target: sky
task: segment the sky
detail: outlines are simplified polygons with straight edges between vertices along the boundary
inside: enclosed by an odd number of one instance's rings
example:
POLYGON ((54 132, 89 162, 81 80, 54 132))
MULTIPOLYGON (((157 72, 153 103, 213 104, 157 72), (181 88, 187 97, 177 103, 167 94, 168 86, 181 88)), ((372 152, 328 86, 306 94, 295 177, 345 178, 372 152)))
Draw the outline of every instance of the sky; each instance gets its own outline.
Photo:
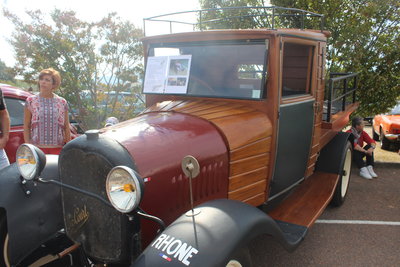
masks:
MULTIPOLYGON (((143 28, 143 18, 146 18, 162 14, 200 9, 199 0, 0 0, 0 59, 5 62, 7 66, 12 67, 15 63, 13 47, 7 41, 10 37, 13 31, 13 25, 3 16, 2 11, 4 7, 21 18, 28 19, 25 10, 35 10, 39 9, 43 12, 48 14, 56 8, 63 10, 72 10, 76 12, 79 19, 87 21, 95 21, 99 20, 112 12, 116 12, 122 19, 129 20, 138 27, 143 28)), ((146 29, 147 35, 157 34, 157 30, 165 30, 154 24, 146 24, 146 29)), ((185 20, 192 19, 186 17, 185 20)))

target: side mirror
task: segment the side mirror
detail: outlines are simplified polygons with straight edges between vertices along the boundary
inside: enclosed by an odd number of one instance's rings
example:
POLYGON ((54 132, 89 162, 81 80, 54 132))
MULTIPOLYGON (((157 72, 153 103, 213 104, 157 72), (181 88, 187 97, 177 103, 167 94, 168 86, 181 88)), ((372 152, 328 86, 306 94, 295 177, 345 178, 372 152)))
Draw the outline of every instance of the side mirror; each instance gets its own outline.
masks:
POLYGON ((26 180, 30 180, 37 179, 43 170, 46 164, 46 157, 43 151, 37 147, 31 144, 23 143, 25 144, 20 145, 17 150, 16 157, 17 166, 20 173, 22 177, 26 180))

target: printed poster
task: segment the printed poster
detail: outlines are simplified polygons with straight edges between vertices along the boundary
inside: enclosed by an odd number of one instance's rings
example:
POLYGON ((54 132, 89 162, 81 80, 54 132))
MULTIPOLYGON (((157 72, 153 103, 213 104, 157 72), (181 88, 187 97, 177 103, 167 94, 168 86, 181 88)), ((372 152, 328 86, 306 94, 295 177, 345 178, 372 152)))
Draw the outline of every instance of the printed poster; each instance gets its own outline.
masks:
POLYGON ((181 56, 169 56, 149 57, 147 62, 145 79, 143 91, 145 93, 156 93, 179 94, 186 94, 187 92, 188 82, 190 73, 191 59, 191 55, 183 55, 181 56))

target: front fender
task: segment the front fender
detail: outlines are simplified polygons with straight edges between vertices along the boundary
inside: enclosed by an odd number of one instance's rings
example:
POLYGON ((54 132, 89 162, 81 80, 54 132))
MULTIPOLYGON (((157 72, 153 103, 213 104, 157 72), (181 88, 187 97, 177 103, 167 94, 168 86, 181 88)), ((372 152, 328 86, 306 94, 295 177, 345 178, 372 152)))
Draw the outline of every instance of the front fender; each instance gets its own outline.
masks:
POLYGON ((306 228, 302 229, 301 234, 295 237, 295 234, 288 232, 284 233, 280 225, 265 213, 254 207, 238 201, 223 199, 219 199, 204 203, 195 209, 198 214, 194 216, 187 216, 191 211, 181 216, 152 241, 152 242, 137 259, 132 266, 225 266, 234 252, 244 247, 257 236, 264 234, 272 236, 282 245, 287 249, 291 250, 298 246, 306 232, 306 228))
MULTIPOLYGON (((39 183, 28 180, 24 186, 15 163, 0 171, 0 208, 4 208, 6 212, 8 233, 9 237, 9 250, 10 262, 13 266, 18 263, 51 237, 59 230, 63 228, 63 219, 61 201, 60 189, 57 185, 39 183)), ((58 180, 58 155, 46 155, 46 165, 40 177, 58 180)))

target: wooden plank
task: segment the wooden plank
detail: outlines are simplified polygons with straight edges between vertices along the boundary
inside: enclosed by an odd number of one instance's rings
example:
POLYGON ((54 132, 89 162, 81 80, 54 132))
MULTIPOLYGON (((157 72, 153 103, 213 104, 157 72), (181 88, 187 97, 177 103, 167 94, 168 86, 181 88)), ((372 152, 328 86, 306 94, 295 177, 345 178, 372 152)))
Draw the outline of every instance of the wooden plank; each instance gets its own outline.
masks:
POLYGON ((259 182, 239 189, 235 191, 229 192, 228 193, 228 199, 243 201, 252 197, 259 194, 265 193, 266 189, 266 182, 267 181, 263 180, 259 182))
POLYGON ((322 115, 321 113, 323 112, 320 112, 316 114, 314 124, 317 126, 315 127, 321 128, 322 124, 322 115))
POLYGON ((186 108, 183 108, 179 111, 183 112, 193 114, 196 112, 202 112, 215 109, 217 110, 221 109, 222 110, 231 108, 232 104, 233 105, 235 104, 224 102, 207 102, 203 101, 199 103, 198 104, 198 105, 191 106, 186 108))
POLYGON ((337 174, 319 172, 315 172, 312 176, 307 179, 287 198, 273 210, 269 214, 273 219, 309 227, 311 226, 323 211, 333 196, 334 190, 339 178, 337 174))
POLYGON ((265 203, 266 199, 266 195, 265 193, 261 193, 243 201, 244 202, 250 205, 254 206, 258 206, 264 203, 265 203))
POLYGON ((321 128, 324 129, 332 129, 332 123, 323 121, 321 125, 321 128))
POLYGON ((180 100, 182 101, 172 101, 167 105, 161 108, 160 111, 168 111, 181 104, 184 101, 180 100))
POLYGON ((305 176, 304 176, 306 179, 310 177, 314 172, 315 164, 311 164, 313 165, 307 167, 307 169, 305 173, 305 176))
POLYGON ((249 172, 249 171, 263 167, 268 166, 270 155, 269 153, 264 153, 266 154, 263 154, 247 158, 233 162, 230 163, 230 176, 235 176, 240 174, 249 172))
MULTIPOLYGON (((255 110, 251 108, 242 107, 244 108, 238 108, 221 111, 213 112, 203 112, 205 113, 204 115, 200 115, 203 118, 209 120, 215 119, 223 117, 231 116, 235 116, 241 114, 250 112, 255 110)), ((194 115, 198 115, 199 114, 192 114, 194 115)))
POLYGON ((359 105, 359 103, 355 103, 346 107, 346 110, 338 113, 332 116, 332 129, 336 131, 341 131, 348 123, 350 119, 349 117, 351 113, 352 113, 356 110, 359 105))
POLYGON ((255 111, 255 112, 246 113, 235 116, 224 117, 211 120, 211 122, 218 126, 225 135, 228 141, 230 150, 233 150, 243 146, 261 139, 266 138, 272 135, 272 126, 270 121, 267 116, 263 113, 255 111))
POLYGON ((313 164, 317 161, 318 155, 319 154, 314 154, 309 158, 307 166, 309 166, 313 164))
POLYGON ((188 100, 183 102, 179 105, 174 108, 175 111, 184 112, 182 111, 189 110, 195 106, 195 107, 200 106, 208 102, 202 100, 198 100, 192 101, 188 100))
POLYGON ((318 143, 314 145, 313 146, 311 150, 310 155, 313 155, 318 153, 319 151, 319 144, 318 143))
POLYGON ((243 187, 245 187, 258 182, 267 178, 268 171, 268 167, 264 167, 257 169, 244 173, 234 176, 229 177, 229 184, 228 191, 233 191, 243 187))
POLYGON ((325 129, 323 129, 321 136, 320 141, 319 141, 321 149, 331 140, 335 137, 338 132, 333 130, 325 129))
POLYGON ((146 112, 156 112, 158 111, 163 107, 170 103, 170 101, 164 101, 160 103, 158 103, 148 108, 147 108, 146 112))
POLYGON ((252 143, 243 146, 236 149, 230 151, 230 161, 234 161, 248 157, 254 156, 260 154, 270 152, 271 146, 271 137, 267 137, 252 143))
MULTIPOLYGON (((196 116, 200 116, 208 114, 216 113, 220 112, 224 112, 228 114, 229 114, 229 112, 234 110, 235 109, 244 106, 237 104, 233 104, 233 103, 229 105, 227 105, 209 106, 209 107, 199 110, 193 110, 193 109, 188 112, 189 113, 196 116)), ((247 108, 247 112, 248 111, 252 109, 247 108)))

